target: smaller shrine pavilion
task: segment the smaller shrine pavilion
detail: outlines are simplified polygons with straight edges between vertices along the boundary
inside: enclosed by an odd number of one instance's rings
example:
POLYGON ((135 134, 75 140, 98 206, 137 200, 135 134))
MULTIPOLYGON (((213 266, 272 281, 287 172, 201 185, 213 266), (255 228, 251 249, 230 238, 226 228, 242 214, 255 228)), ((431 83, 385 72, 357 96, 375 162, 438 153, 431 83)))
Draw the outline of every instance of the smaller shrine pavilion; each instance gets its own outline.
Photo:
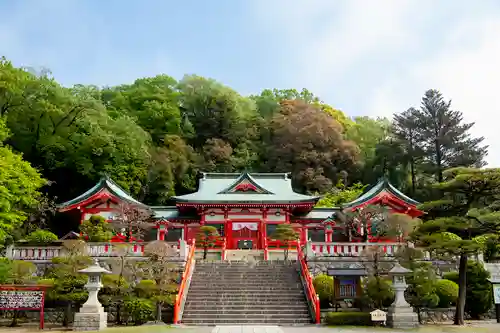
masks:
MULTIPOLYGON (((203 173, 199 181, 198 190, 190 194, 173 197, 175 206, 148 206, 136 200, 108 177, 104 177, 93 187, 81 195, 58 206, 61 212, 79 212, 81 222, 93 215, 100 215, 111 221, 121 206, 126 205, 149 211, 151 215, 151 231, 145 241, 154 239, 172 241, 181 239, 189 241, 194 238, 200 226, 209 225, 215 226, 223 238, 228 249, 238 249, 242 248, 263 249, 278 224, 290 223, 299 231, 301 243, 307 241, 322 242, 345 241, 345 237, 336 223, 336 214, 343 210, 355 210, 370 205, 384 205, 394 212, 404 213, 416 218, 423 213, 417 209, 418 203, 398 190, 384 178, 358 198, 342 207, 314 208, 320 197, 296 193, 292 187, 292 181, 289 173, 203 173)), ((116 235, 114 241, 124 240, 123 235, 116 235)))

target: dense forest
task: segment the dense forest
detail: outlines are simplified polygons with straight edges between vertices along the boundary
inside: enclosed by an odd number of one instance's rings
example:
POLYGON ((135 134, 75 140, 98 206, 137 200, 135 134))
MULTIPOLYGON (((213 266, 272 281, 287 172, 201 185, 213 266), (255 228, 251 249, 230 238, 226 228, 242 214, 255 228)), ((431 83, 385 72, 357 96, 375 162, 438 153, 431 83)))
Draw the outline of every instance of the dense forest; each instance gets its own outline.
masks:
POLYGON ((151 205, 168 205, 170 196, 194 191, 199 171, 212 172, 291 172, 296 192, 328 194, 373 183, 384 175, 396 186, 415 199, 424 201, 433 196, 431 185, 442 180, 444 170, 456 166, 482 167, 487 150, 482 138, 471 137, 468 130, 474 125, 463 122, 461 112, 453 110, 451 103, 437 90, 427 90, 417 106, 395 111, 394 119, 353 117, 324 102, 307 89, 265 89, 259 95, 244 96, 215 80, 188 74, 179 81, 164 74, 113 87, 100 87, 89 85, 61 86, 48 72, 16 67, 4 57, 0 62, 0 217, 1 239, 10 228, 24 220, 40 220, 50 204, 75 197, 94 185, 103 174, 107 174, 139 200, 151 205))

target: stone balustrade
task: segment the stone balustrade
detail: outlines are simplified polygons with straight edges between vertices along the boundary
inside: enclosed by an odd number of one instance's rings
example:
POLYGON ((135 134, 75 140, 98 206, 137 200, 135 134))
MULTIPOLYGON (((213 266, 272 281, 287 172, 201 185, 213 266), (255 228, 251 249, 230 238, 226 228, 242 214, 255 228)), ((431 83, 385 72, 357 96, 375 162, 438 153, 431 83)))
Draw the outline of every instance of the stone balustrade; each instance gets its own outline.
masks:
MULTIPOLYGON (((370 248, 377 247, 381 249, 387 256, 394 256, 397 251, 403 244, 401 243, 359 243, 337 242, 308 242, 309 247, 308 252, 310 251, 316 256, 359 256, 365 249, 370 248)), ((312 256, 309 252, 307 256, 312 256)))
MULTIPOLYGON (((52 258, 63 256, 65 251, 63 246, 10 245, 6 251, 6 257, 15 260, 25 260, 37 262, 47 262, 52 260, 52 258)), ((86 243, 86 252, 88 256, 100 258, 121 256, 125 250, 127 256, 138 257, 144 257, 144 250, 147 243, 113 243, 109 242, 105 243, 86 243)), ((189 250, 189 246, 186 242, 181 240, 180 242, 166 242, 175 254, 179 259, 185 259, 189 250)))

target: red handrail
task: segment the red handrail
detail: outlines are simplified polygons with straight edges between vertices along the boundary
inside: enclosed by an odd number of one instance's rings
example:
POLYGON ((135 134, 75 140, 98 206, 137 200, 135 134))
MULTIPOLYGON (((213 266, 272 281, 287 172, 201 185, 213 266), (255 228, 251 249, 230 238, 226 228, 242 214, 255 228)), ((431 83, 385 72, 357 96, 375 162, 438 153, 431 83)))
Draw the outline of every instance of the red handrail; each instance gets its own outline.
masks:
POLYGON ((320 305, 319 298, 314 288, 312 276, 309 271, 307 264, 305 261, 305 256, 299 243, 297 249, 297 254, 299 262, 301 268, 300 271, 302 275, 305 284, 306 294, 307 297, 310 302, 312 308, 314 312, 316 324, 320 324, 321 320, 320 305))
POLYGON ((188 277, 191 275, 193 267, 195 250, 195 240, 193 240, 187 257, 184 273, 183 272, 181 283, 179 289, 178 295, 176 295, 176 299, 174 307, 174 324, 178 324, 180 320, 180 316, 181 308, 182 303, 188 277))
POLYGON ((268 261, 268 241, 266 236, 264 239, 264 260, 268 261))
POLYGON ((221 258, 222 260, 226 260, 226 254, 227 242, 227 238, 224 238, 223 245, 221 251, 221 258))

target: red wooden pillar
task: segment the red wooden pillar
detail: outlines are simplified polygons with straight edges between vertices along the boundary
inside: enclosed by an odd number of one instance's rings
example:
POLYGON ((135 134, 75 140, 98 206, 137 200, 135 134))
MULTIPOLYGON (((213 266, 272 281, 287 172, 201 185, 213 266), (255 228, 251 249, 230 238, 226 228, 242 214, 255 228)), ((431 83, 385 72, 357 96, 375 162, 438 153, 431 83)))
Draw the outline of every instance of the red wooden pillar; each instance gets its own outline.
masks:
POLYGON ((332 238, 333 232, 331 225, 327 224, 325 227, 325 241, 328 242, 332 242, 332 238))
POLYGON ((200 210, 199 208, 199 214, 201 215, 200 218, 200 224, 201 226, 205 225, 206 215, 205 217, 206 213, 206 209, 205 208, 201 208, 200 210))
POLYGON ((303 225, 301 226, 300 239, 301 243, 304 244, 307 242, 306 232, 307 228, 303 225))
POLYGON ((267 223, 268 213, 268 209, 266 206, 262 211, 261 230, 259 231, 260 233, 260 248, 263 249, 265 248, 265 240, 267 237, 267 223))
POLYGON ((284 209, 285 215, 285 222, 286 224, 290 224, 290 214, 289 209, 288 207, 284 209))
POLYGON ((228 207, 226 206, 223 207, 225 226, 225 235, 226 247, 227 249, 231 249, 233 248, 232 243, 232 223, 229 221, 228 216, 228 207))

